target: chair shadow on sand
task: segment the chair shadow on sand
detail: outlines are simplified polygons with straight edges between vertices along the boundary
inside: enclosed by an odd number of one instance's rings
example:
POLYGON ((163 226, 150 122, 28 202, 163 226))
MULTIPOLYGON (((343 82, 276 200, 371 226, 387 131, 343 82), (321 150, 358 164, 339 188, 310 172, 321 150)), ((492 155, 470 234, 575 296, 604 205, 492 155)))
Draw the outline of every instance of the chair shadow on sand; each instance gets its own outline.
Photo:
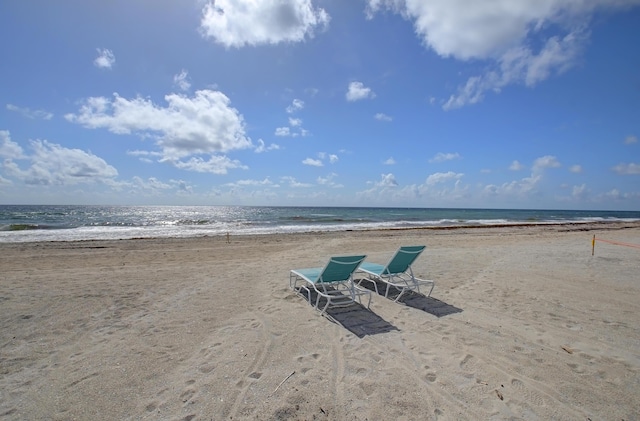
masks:
MULTIPOLYGON (((439 318, 453 314, 462 312, 463 310, 452 305, 446 303, 442 301, 415 291, 410 291, 401 297, 398 301, 410 307, 418 309, 435 316, 439 318)), ((377 280, 375 282, 380 293, 376 294, 375 287, 372 282, 362 283, 362 287, 366 288, 372 291, 372 293, 378 295, 384 298, 384 293, 386 286, 384 282, 377 280)), ((394 301, 401 291, 391 289, 387 298, 388 300, 394 301)))
MULTIPOLYGON (((344 307, 329 307, 325 314, 330 321, 340 325, 361 339, 366 336, 395 331, 400 331, 397 327, 391 324, 365 306, 356 302, 344 307)), ((311 302, 315 303, 316 297, 315 292, 311 291, 311 302)), ((320 304, 322 308, 323 299, 321 297, 320 304)))

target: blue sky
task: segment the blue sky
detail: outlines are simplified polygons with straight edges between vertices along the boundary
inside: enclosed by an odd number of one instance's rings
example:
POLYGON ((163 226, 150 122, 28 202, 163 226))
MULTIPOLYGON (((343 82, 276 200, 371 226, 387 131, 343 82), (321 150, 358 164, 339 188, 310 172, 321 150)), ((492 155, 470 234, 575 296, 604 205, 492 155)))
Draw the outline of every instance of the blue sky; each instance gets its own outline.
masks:
POLYGON ((116 204, 470 207, 640 210, 640 0, 215 0, 114 0, 99 2, 60 0, 52 2, 1 1, 0 9, 0 204, 116 204))

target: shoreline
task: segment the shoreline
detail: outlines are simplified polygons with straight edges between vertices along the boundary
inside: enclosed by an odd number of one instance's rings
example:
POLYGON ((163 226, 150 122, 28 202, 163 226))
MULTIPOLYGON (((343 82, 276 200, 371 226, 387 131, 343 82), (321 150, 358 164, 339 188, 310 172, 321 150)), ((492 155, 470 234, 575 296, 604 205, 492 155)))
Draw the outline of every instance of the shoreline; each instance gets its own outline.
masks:
MULTIPOLYGON (((286 235, 315 235, 327 233, 339 234, 343 233, 382 232, 441 231, 462 232, 466 230, 480 231, 485 230, 510 229, 520 230, 524 229, 539 230, 550 230, 562 232, 577 231, 601 231, 630 229, 640 227, 640 221, 590 221, 588 222, 577 222, 511 223, 476 225, 432 226, 402 227, 387 227, 359 229, 325 230, 292 232, 276 232, 260 234, 252 233, 239 233, 229 232, 230 236, 238 238, 247 237, 264 237, 286 235)), ((55 240, 9 241, 0 241, 0 246, 14 244, 53 243, 86 242, 141 240, 186 239, 227 237, 225 232, 218 234, 199 234, 191 236, 158 236, 122 238, 55 240)))

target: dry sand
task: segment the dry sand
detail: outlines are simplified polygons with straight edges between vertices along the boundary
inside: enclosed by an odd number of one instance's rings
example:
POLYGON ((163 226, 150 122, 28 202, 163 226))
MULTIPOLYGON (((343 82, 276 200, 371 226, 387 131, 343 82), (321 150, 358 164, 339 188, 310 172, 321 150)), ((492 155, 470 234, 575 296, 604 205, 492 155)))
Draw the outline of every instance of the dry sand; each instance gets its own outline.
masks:
POLYGON ((506 420, 634 420, 640 417, 640 249, 597 241, 595 255, 591 255, 591 237, 640 245, 640 224, 622 224, 430 230, 426 229, 232 237, 229 245, 224 237, 14 244, 0 244, 0 418, 4 420, 240 420, 244 419, 365 420, 506 420), (437 281, 431 298, 413 295, 403 305, 374 295, 370 311, 359 307, 331 312, 341 325, 319 315, 306 301, 288 289, 289 269, 322 266, 330 255, 366 253, 371 261, 384 263, 400 245, 426 244, 428 248, 414 265, 417 275, 437 281))

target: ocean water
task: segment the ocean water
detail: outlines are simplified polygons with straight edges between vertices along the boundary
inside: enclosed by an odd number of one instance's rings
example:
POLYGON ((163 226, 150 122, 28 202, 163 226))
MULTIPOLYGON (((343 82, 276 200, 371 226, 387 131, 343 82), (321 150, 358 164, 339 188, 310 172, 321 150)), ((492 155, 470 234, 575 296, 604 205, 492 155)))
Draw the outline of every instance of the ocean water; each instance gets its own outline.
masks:
POLYGON ((228 232, 233 235, 359 230, 388 228, 483 226, 513 224, 581 223, 615 221, 640 221, 640 211, 518 210, 498 209, 382 208, 314 207, 255 207, 221 206, 35 206, 0 205, 0 242, 64 241, 166 237, 190 237, 224 235, 228 232))

